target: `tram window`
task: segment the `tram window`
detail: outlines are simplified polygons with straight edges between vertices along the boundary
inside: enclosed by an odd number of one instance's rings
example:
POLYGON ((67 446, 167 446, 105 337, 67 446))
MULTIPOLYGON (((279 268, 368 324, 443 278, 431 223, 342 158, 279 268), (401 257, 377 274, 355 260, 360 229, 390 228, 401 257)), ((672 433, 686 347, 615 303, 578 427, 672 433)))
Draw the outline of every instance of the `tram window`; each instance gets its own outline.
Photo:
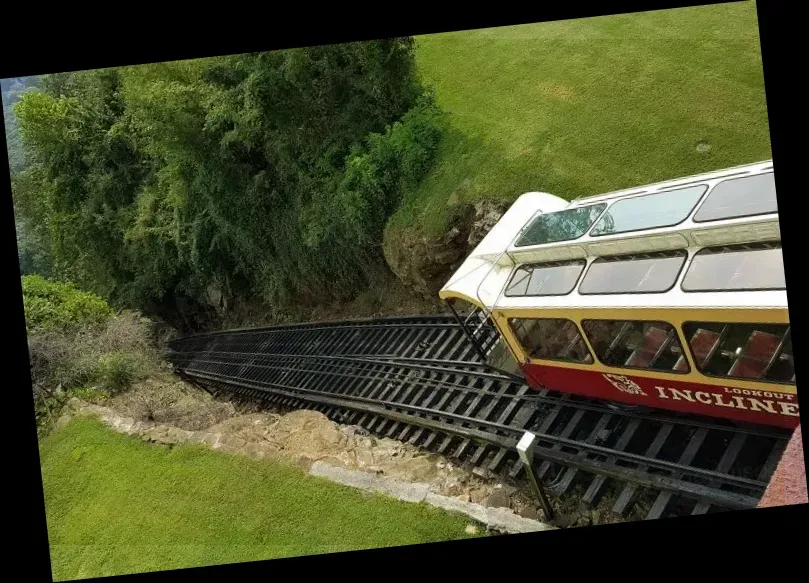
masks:
POLYGON ((590 232, 590 236, 598 236, 678 225, 686 219, 708 188, 707 184, 672 190, 615 201, 590 232))
POLYGON ((515 272, 504 294, 509 297, 520 296, 537 296, 566 295, 574 289, 586 263, 583 259, 575 261, 570 261, 521 266, 515 272))
POLYGON ((550 319, 512 318, 509 322, 523 349, 529 357, 539 359, 560 360, 587 363, 592 363, 593 359, 587 348, 577 327, 573 321, 565 319, 550 319))
POLYGON ((683 291, 726 291, 786 289, 782 251, 779 244, 758 245, 733 246, 704 249, 695 254, 683 280, 682 287, 683 291))
POLYGON ((583 320, 582 327, 599 360, 605 365, 626 368, 638 368, 680 373, 689 372, 688 362, 684 357, 679 338, 674 327, 666 322, 614 320, 583 320))
POLYGON ((667 291, 673 287, 688 255, 683 251, 674 251, 599 258, 593 261, 583 279, 578 292, 587 295, 623 293, 659 293, 667 291))
POLYGON ((700 371, 707 375, 785 383, 794 383, 795 372, 790 329, 789 324, 758 324, 703 322, 687 322, 682 327, 696 364, 700 371))
POLYGON ((693 217, 694 222, 705 222, 763 214, 776 213, 778 209, 775 187, 774 176, 772 172, 726 180, 718 183, 708 195, 703 203, 693 217))
POLYGON ((515 246, 519 247, 571 240, 576 239, 584 235, 590 228, 607 206, 607 202, 590 205, 539 215, 531 223, 527 229, 516 242, 515 246))

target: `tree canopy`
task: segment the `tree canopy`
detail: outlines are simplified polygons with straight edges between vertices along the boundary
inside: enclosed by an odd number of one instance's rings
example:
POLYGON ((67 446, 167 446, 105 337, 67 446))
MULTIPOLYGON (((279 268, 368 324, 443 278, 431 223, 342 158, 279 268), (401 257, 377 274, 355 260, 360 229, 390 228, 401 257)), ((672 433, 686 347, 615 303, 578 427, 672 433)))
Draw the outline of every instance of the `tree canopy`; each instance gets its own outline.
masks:
POLYGON ((13 176, 15 207, 46 250, 56 276, 103 295, 115 304, 142 308, 170 297, 202 298, 212 287, 229 296, 257 297, 271 303, 301 297, 329 298, 356 291, 364 285, 368 270, 381 261, 381 230, 407 189, 413 188, 430 167, 440 137, 435 102, 415 80, 412 38, 404 38, 45 76, 40 91, 24 93, 15 108, 28 166, 13 176))

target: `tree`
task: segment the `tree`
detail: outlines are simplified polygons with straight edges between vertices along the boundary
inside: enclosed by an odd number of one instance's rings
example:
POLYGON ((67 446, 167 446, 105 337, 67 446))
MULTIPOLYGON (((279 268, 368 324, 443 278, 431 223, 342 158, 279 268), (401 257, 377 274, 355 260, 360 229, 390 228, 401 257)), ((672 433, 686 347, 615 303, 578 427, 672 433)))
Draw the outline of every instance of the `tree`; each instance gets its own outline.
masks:
POLYGON ((49 240, 54 272, 121 305, 141 307, 173 297, 201 298, 212 286, 226 292, 278 302, 304 296, 323 298, 352 292, 363 285, 368 266, 381 260, 379 249, 383 222, 396 207, 404 189, 411 187, 428 169, 439 138, 435 106, 415 80, 412 40, 406 38, 46 76, 41 81, 41 91, 26 93, 15 107, 30 167, 14 183, 15 206, 49 240))

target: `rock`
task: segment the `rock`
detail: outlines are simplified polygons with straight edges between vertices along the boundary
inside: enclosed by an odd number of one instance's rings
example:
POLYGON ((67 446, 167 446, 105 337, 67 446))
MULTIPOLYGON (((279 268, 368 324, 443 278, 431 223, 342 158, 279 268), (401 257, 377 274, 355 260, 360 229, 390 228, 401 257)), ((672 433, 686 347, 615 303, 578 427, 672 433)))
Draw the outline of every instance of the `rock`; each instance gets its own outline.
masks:
POLYGON ((444 240, 449 243, 453 241, 461 234, 461 230, 454 226, 445 233, 444 240))
POLYGON ((489 477, 490 477, 490 472, 486 469, 482 467, 476 467, 472 469, 472 473, 477 476, 485 479, 489 477))
POLYGON ((536 509, 530 506, 525 506, 519 511, 519 515, 525 518, 536 520, 539 520, 539 515, 536 509))
POLYGON ((462 494, 455 497, 460 501, 466 503, 470 502, 470 496, 467 494, 462 494))
POLYGON ((220 434, 214 433, 207 433, 202 437, 202 442, 203 442, 212 447, 216 446, 216 445, 221 437, 220 434))
POLYGON ((591 513, 591 520, 592 524, 601 524, 603 519, 603 515, 604 511, 601 509, 593 509, 591 513))
POLYGON ((357 465, 361 468, 369 465, 373 465, 375 461, 374 457, 372 452, 368 450, 359 450, 355 452, 356 456, 357 465))
POLYGON ((296 460, 296 465, 306 472, 309 472, 314 460, 306 456, 299 456, 296 460))
POLYGON ((449 477, 444 480, 442 490, 451 496, 455 496, 459 494, 463 491, 463 487, 459 480, 453 477, 449 477))
POLYGON ((493 228, 508 209, 509 205, 505 203, 482 202, 475 205, 474 210, 475 212, 473 221, 467 239, 467 243, 472 249, 479 244, 492 228, 493 228))
POLYGON ((510 505, 510 500, 508 495, 501 489, 495 489, 488 496, 483 503, 485 506, 492 507, 497 507, 508 508, 510 505))
POLYGON ((247 443, 244 448, 244 453, 250 457, 255 459, 259 459, 263 458, 264 454, 263 448, 259 444, 255 443, 247 443))
POLYGON ((511 496, 517 492, 517 488, 514 487, 509 485, 503 484, 498 484, 495 488, 502 490, 507 496, 511 496))
POLYGON ((567 528, 574 524, 579 516, 571 515, 557 514, 553 522, 556 527, 563 528, 567 528))
POLYGON ((211 283, 206 290, 205 295, 206 300, 211 306, 216 307, 220 307, 222 300, 223 295, 221 290, 215 285, 211 283))
POLYGON ((70 422, 73 418, 73 416, 69 414, 65 414, 60 417, 57 421, 55 425, 55 429, 59 429, 65 426, 70 423, 70 422))
POLYGON ((471 502, 477 503, 481 503, 487 496, 487 491, 481 488, 477 488, 470 491, 469 495, 471 502))
POLYGON ((438 265, 449 265, 460 259, 463 254, 463 250, 450 248, 434 253, 432 260, 438 265))

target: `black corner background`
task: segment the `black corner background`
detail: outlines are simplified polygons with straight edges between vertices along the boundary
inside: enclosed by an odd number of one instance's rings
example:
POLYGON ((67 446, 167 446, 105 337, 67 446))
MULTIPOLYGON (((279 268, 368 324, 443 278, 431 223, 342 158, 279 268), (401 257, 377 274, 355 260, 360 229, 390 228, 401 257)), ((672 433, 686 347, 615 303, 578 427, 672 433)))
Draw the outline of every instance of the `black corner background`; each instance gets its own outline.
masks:
MULTIPOLYGON (((226 14, 218 6, 198 5, 186 9, 153 11, 145 6, 125 5, 83 16, 70 6, 71 19, 41 7, 36 14, 24 15, 17 6, 7 12, 5 48, 0 57, 0 78, 341 42, 698 5, 709 2, 610 2, 591 5, 584 3, 535 4, 515 11, 475 10, 476 5, 432 9, 401 4, 366 7, 343 4, 333 8, 334 14, 318 7, 271 7, 259 8, 236 5, 226 14)), ((574 576, 583 574, 652 576, 677 571, 696 575, 712 562, 724 577, 737 572, 750 575, 753 565, 800 566, 799 539, 794 535, 807 517, 807 505, 666 520, 492 538, 128 576, 116 579, 191 580, 276 575, 347 575, 353 578, 386 578, 395 573, 422 579, 446 572, 455 578, 491 574, 500 579, 574 576)), ((0 176, 3 249, 2 264, 9 299, 4 306, 9 338, 2 362, 11 375, 6 381, 6 421, 15 421, 5 435, 6 452, 16 457, 3 480, 13 488, 4 498, 13 547, 7 549, 6 569, 20 573, 25 581, 52 580, 34 416, 8 165, 0 162, 0 176)), ((806 194, 798 186, 796 148, 790 148, 798 112, 790 98, 800 93, 802 58, 786 49, 786 41, 800 38, 787 32, 787 24, 798 19, 787 12, 787 2, 757 1, 772 148, 776 177, 792 327, 802 331, 801 224, 790 224, 806 194)), ((804 343, 801 334, 793 334, 796 355, 804 343)))

